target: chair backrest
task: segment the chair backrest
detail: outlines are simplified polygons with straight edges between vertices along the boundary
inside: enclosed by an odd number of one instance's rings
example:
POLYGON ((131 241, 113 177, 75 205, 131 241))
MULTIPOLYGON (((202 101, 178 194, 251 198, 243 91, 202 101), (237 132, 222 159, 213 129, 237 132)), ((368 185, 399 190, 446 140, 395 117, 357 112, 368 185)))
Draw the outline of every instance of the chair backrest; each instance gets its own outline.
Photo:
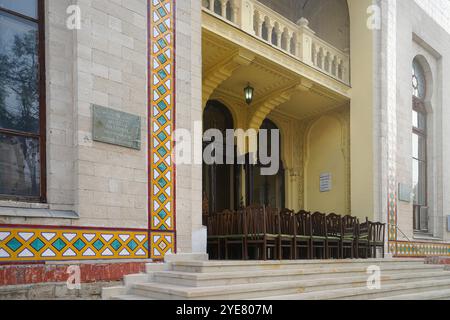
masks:
POLYGON ((326 237, 327 233, 327 229, 326 215, 319 212, 316 212, 311 215, 311 226, 312 236, 315 236, 326 237))
POLYGON ((233 212, 229 210, 224 210, 224 211, 218 214, 218 222, 219 235, 229 235, 233 234, 233 212))
POLYGON ((371 242, 384 243, 385 241, 385 224, 379 222, 373 223, 375 222, 369 222, 370 228, 369 235, 369 239, 371 242))
POLYGON ((370 226, 369 225, 369 221, 367 217, 366 216, 365 222, 358 224, 358 237, 366 236, 367 238, 369 235, 369 230, 370 226))
POLYGON ((218 216, 216 215, 210 215, 212 216, 208 216, 207 223, 207 232, 208 236, 217 236, 219 235, 218 224, 218 216))
POLYGON ((281 233, 280 211, 276 208, 268 207, 265 208, 266 221, 266 225, 265 229, 267 234, 278 235, 281 233))
POLYGON ((357 217, 353 217, 349 215, 345 215, 347 216, 342 217, 342 228, 343 236, 353 236, 353 237, 357 236, 357 227, 359 223, 359 221, 357 217))
POLYGON ((334 213, 330 213, 326 218, 327 227, 326 228, 327 232, 327 236, 337 237, 341 237, 342 233, 342 218, 341 216, 334 213))
POLYGON ((303 210, 301 210, 295 215, 296 235, 305 236, 311 236, 311 226, 312 228, 311 221, 311 213, 303 210))
POLYGON ((290 235, 295 236, 296 232, 295 221, 295 216, 294 211, 287 209, 282 209, 279 215, 280 217, 280 233, 284 235, 290 235))
POLYGON ((266 227, 266 219, 265 208, 261 206, 250 206, 245 208, 245 216, 244 214, 246 229, 246 236, 253 238, 258 235, 265 234, 266 232, 265 225, 266 227))

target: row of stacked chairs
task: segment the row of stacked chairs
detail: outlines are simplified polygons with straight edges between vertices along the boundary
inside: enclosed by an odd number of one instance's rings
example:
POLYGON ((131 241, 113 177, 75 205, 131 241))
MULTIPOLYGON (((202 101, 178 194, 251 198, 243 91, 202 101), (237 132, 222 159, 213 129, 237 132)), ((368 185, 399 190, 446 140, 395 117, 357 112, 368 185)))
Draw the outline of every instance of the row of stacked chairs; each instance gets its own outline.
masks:
POLYGON ((253 259, 260 260, 335 259, 376 258, 378 249, 384 258, 385 234, 385 224, 371 221, 367 218, 361 224, 357 217, 315 212, 300 211, 296 213, 287 209, 280 210, 275 208, 260 206, 250 206, 236 211, 226 210, 208 217, 208 252, 211 259, 225 260, 230 259, 236 260, 240 259, 244 260, 253 259))

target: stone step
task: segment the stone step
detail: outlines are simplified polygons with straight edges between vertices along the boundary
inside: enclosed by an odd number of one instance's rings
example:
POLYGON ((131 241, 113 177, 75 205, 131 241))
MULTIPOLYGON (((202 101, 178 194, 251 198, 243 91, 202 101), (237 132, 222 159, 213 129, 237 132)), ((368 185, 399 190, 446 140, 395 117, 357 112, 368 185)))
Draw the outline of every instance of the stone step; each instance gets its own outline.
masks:
MULTIPOLYGON (((262 298, 269 296, 283 296, 302 293, 327 292, 334 290, 352 288, 351 290, 361 288, 366 290, 368 277, 366 276, 338 277, 310 280, 273 282, 229 285, 209 287, 188 287, 177 285, 164 283, 158 283, 136 284, 132 286, 131 292, 136 295, 150 297, 155 299, 178 300, 190 299, 194 300, 198 299, 217 300, 262 298)), ((450 289, 450 275, 442 271, 442 275, 434 275, 426 278, 422 273, 414 274, 404 274, 406 273, 387 275, 382 276, 382 283, 383 287, 395 285, 399 286, 411 283, 411 279, 419 279, 423 283, 440 281, 435 278, 447 281, 450 289)))
POLYGON ((430 291, 418 293, 408 294, 398 295, 380 298, 376 299, 377 300, 450 300, 450 289, 446 290, 442 290, 430 291))
POLYGON ((154 300, 154 299, 143 296, 133 295, 120 295, 112 298, 111 300, 129 300, 133 301, 148 300, 154 300))
MULTIPOLYGON (((174 271, 159 272, 155 272, 153 282, 195 287, 207 287, 225 285, 256 283, 278 282, 283 281, 293 281, 323 279, 338 277, 367 276, 367 267, 357 266, 356 267, 301 269, 264 270, 254 271, 198 273, 190 273, 174 271)), ((446 276, 442 266, 423 265, 412 265, 401 265, 381 266, 381 275, 400 274, 417 274, 423 277, 446 276)))
POLYGON ((377 290, 370 290, 366 287, 352 288, 347 288, 324 291, 287 295, 274 295, 261 298, 259 300, 370 300, 380 298, 386 298, 401 295, 424 293, 434 291, 450 290, 450 279, 444 280, 435 280, 417 281, 387 285, 382 285, 381 289, 377 290))
POLYGON ((171 270, 174 271, 193 273, 231 272, 267 270, 296 269, 315 269, 328 267, 337 268, 352 266, 363 266, 367 267, 373 265, 385 266, 396 265, 424 265, 424 259, 357 259, 353 260, 349 259, 347 260, 319 260, 275 261, 176 261, 171 263, 171 270))

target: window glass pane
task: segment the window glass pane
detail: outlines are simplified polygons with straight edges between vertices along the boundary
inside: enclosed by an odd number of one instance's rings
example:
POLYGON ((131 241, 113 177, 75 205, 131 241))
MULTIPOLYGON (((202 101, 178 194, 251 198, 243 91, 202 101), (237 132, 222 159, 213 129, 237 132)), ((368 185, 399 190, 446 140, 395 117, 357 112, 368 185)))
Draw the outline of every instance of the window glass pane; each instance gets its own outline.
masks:
POLYGON ((424 162, 413 159, 413 186, 414 200, 414 204, 419 205, 426 206, 426 163, 424 162))
POLYGON ((11 136, 0 134, 0 194, 4 195, 40 197, 40 160, 39 141, 35 139, 15 136, 11 136))
POLYGON ((414 60, 413 65, 412 75, 412 79, 413 95, 418 98, 423 99, 425 98, 426 92, 426 85, 425 74, 423 69, 419 62, 416 60, 414 60))
POLYGON ((37 43, 38 27, 35 23, 0 12, 0 121, 0 128, 17 130, 26 132, 39 133, 39 85, 38 58, 37 43))
POLYGON ((418 128, 419 126, 419 114, 418 112, 413 110, 412 119, 412 123, 413 127, 418 128))
POLYGON ((37 7, 37 0, 0 0, 0 7, 2 7, 9 10, 14 11, 19 13, 36 19, 38 18, 37 7))
POLYGON ((418 113, 418 128, 423 130, 426 129, 426 116, 422 113, 418 113))
POLYGON ((424 161, 426 161, 426 139, 422 136, 415 134, 413 134, 412 139, 412 154, 413 158, 424 161))
POLYGON ((413 134, 412 137, 412 154, 413 158, 418 159, 419 157, 419 136, 417 134, 413 134))

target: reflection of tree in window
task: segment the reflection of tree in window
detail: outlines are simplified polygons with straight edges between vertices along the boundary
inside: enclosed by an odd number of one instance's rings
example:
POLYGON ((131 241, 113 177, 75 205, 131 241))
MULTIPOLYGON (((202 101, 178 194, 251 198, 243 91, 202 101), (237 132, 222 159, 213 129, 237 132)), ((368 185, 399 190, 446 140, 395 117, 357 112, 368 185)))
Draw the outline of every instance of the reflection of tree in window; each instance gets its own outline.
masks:
POLYGON ((39 133, 39 109, 38 64, 36 52, 36 32, 31 30, 22 35, 15 35, 13 45, 8 52, 3 53, 4 49, 0 49, 1 54, 0 59, 1 63, 0 68, 0 73, 2 76, 2 88, 0 104, 0 125, 2 128, 39 133))
POLYGON ((40 33, 39 28, 38 5, 43 6, 43 2, 36 0, 28 0, 26 1, 0 1, 0 197, 29 200, 45 200, 44 188, 41 182, 41 174, 43 163, 40 156, 43 156, 45 147, 43 139, 45 128, 40 128, 41 116, 46 110, 40 104, 41 97, 40 92, 43 88, 40 84, 40 78, 44 71, 43 65, 40 67, 40 51, 43 43, 39 41, 40 33))

